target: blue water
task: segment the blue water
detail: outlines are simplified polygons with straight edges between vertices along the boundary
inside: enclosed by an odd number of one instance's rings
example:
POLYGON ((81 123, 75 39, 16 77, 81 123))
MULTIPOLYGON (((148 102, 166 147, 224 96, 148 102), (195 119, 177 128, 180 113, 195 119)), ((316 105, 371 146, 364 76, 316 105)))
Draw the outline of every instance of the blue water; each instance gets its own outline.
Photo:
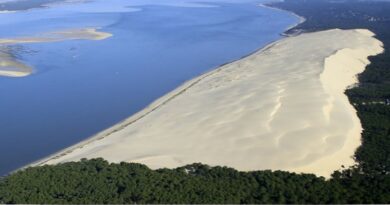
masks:
POLYGON ((31 36, 44 32, 69 28, 100 27, 102 31, 112 33, 113 37, 102 41, 76 40, 51 43, 25 44, 9 46, 18 59, 34 67, 35 71, 32 75, 22 78, 14 78, 0 77, 0 174, 5 174, 10 171, 76 143, 126 118, 145 107, 154 100, 177 87, 182 83, 222 64, 237 59, 254 51, 273 41, 281 38, 280 33, 293 24, 297 23, 298 19, 289 13, 257 6, 260 1, 243 0, 211 0, 198 3, 177 0, 153 1, 109 0, 101 0, 91 3, 63 5, 8 14, 0 14, 0 38, 19 36, 31 36))

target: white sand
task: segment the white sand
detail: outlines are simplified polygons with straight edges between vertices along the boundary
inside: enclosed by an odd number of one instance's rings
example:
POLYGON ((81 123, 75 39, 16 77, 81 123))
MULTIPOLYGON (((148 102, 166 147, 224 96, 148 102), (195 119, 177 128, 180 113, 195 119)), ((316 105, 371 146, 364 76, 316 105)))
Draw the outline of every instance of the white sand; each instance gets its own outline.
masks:
POLYGON ((335 170, 340 169, 342 165, 349 166, 354 164, 352 157, 356 148, 360 145, 361 125, 355 111, 344 94, 346 87, 356 82, 356 74, 360 73, 369 62, 366 57, 383 52, 382 43, 374 38, 372 33, 366 30, 337 30, 332 30, 301 35, 283 39, 254 54, 235 62, 223 66, 188 82, 155 102, 147 108, 121 123, 89 139, 41 161, 36 164, 51 164, 88 158, 102 157, 112 162, 126 161, 143 163, 153 168, 167 167, 171 168, 197 162, 213 165, 224 165, 241 170, 259 170, 266 169, 313 173, 327 177, 335 170))
POLYGON ((24 77, 31 74, 33 72, 33 68, 15 59, 8 53, 9 51, 7 47, 9 45, 31 43, 57 42, 61 41, 70 40, 103 40, 112 36, 112 34, 104 32, 97 31, 96 28, 85 28, 81 29, 72 29, 68 30, 45 33, 32 37, 6 38, 0 39, 0 76, 15 77, 24 77))
POLYGON ((50 32, 41 34, 37 36, 30 37, 8 38, 0 39, 0 45, 18 44, 33 43, 52 42, 56 42, 68 40, 102 40, 108 38, 112 36, 112 34, 104 32, 100 32, 95 29, 97 28, 84 28, 82 29, 71 29, 62 31, 50 32))

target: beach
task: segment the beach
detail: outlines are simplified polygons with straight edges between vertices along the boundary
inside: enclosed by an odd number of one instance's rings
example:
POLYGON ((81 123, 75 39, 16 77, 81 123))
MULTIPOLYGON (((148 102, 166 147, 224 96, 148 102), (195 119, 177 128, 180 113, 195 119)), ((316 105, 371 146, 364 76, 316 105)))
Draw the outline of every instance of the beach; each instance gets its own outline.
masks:
POLYGON ((19 44, 40 43, 44 43, 57 42, 69 40, 103 40, 112 36, 112 34, 104 32, 97 31, 97 28, 84 28, 80 29, 74 29, 44 33, 40 34, 36 36, 28 37, 6 38, 0 38, 0 76, 13 77, 24 77, 30 75, 34 70, 31 66, 24 63, 15 58, 10 51, 9 47, 7 46, 19 44))
POLYGON ((136 162, 145 164, 152 168, 172 168, 196 162, 212 165, 229 166, 242 171, 261 170, 267 169, 309 173, 327 177, 334 171, 354 164, 353 156, 356 149, 361 143, 361 124, 355 110, 344 93, 346 88, 357 83, 356 75, 362 71, 369 62, 366 57, 383 52, 382 43, 374 38, 374 34, 367 30, 345 30, 336 29, 325 31, 302 34, 277 41, 257 52, 240 60, 227 64, 187 82, 159 99, 143 110, 122 122, 82 142, 38 162, 32 165, 55 164, 70 161, 77 161, 83 158, 96 158, 101 157, 111 162, 136 162))

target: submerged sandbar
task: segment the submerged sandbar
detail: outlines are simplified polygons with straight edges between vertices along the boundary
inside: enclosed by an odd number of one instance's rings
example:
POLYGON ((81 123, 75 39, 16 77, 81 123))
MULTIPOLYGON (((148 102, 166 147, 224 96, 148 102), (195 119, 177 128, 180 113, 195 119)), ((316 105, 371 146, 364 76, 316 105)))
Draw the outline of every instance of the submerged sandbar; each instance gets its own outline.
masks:
POLYGON ((39 162, 38 164, 52 164, 89 158, 102 157, 112 162, 126 161, 143 163, 153 168, 167 167, 171 168, 197 162, 213 165, 223 165, 245 171, 266 169, 313 173, 327 177, 335 170, 340 169, 342 165, 349 166, 355 163, 352 157, 360 143, 362 127, 355 111, 344 94, 345 88, 357 82, 356 74, 361 73, 369 62, 367 57, 383 52, 382 43, 374 38, 374 34, 367 30, 343 30, 335 29, 285 38, 270 45, 264 49, 240 60, 223 66, 190 81, 159 99, 145 109, 121 123, 110 128, 87 140, 39 162))

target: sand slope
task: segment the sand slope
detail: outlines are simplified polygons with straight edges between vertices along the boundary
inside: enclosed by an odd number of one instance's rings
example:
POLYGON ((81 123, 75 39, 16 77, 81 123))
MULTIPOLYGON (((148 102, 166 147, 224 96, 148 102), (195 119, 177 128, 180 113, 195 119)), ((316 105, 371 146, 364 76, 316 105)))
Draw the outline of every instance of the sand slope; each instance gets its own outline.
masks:
POLYGON ((355 111, 344 94, 346 87, 356 82, 356 74, 362 72, 368 63, 367 56, 377 54, 383 51, 381 42, 373 38, 374 34, 367 30, 340 30, 336 29, 291 37, 283 39, 254 54, 235 62, 223 66, 188 82, 160 99, 141 112, 119 124, 83 142, 38 163, 51 164, 88 158, 102 157, 113 162, 127 161, 143 163, 153 168, 168 167, 175 167, 195 162, 200 162, 212 165, 225 165, 241 170, 281 169, 291 171, 313 173, 327 177, 342 165, 348 166, 353 164, 352 156, 355 150, 360 144, 361 125, 355 111))

